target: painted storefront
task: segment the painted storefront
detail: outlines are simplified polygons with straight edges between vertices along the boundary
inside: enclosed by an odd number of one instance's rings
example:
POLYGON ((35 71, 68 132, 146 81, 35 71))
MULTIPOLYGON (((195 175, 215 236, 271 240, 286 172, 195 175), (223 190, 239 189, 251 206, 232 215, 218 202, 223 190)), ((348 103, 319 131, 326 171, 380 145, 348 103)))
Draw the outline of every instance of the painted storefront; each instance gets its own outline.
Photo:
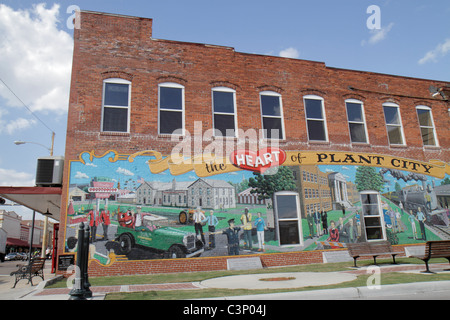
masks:
POLYGON ((338 152, 286 151, 276 148, 266 148, 255 152, 239 150, 226 159, 204 158, 183 159, 181 163, 156 151, 145 151, 127 156, 114 151, 99 155, 91 152, 82 153, 77 161, 70 161, 66 228, 65 233, 65 253, 69 254, 76 249, 76 231, 80 222, 88 223, 91 227, 91 257, 103 265, 132 260, 205 257, 343 248, 349 243, 375 240, 379 236, 395 244, 417 244, 427 240, 450 239, 449 217, 450 191, 449 167, 437 161, 428 163, 386 155, 338 152), (372 196, 366 195, 368 190, 380 200, 376 204, 382 232, 367 233, 366 217, 372 196), (274 195, 294 196, 275 199, 274 195), (292 215, 293 206, 297 212, 292 215))

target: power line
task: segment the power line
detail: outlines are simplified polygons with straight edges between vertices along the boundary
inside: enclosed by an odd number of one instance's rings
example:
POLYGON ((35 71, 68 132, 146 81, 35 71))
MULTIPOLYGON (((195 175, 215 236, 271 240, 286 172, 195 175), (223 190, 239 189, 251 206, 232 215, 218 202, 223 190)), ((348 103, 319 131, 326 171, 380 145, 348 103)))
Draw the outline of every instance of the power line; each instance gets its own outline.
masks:
POLYGON ((0 80, 9 91, 17 98, 30 113, 40 122, 49 130, 53 133, 55 132, 34 113, 32 111, 15 93, 3 80, 1 77, 0 80))

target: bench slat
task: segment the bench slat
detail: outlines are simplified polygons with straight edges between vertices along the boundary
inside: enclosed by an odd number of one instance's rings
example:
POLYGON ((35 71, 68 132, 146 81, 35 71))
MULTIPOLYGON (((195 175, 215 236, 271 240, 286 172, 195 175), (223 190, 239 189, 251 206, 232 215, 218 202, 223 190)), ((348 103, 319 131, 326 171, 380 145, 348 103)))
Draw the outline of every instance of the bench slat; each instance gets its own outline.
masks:
POLYGON ((424 261, 426 266, 426 270, 421 272, 426 273, 434 273, 429 270, 428 263, 430 259, 435 258, 445 258, 450 261, 450 240, 440 240, 436 241, 427 241, 425 245, 425 255, 416 255, 411 257, 420 259, 424 261))
POLYGON ((359 257, 368 256, 372 256, 374 259, 374 263, 376 263, 376 257, 383 255, 391 255, 395 264, 395 256, 404 252, 398 251, 393 251, 391 244, 387 241, 380 241, 376 242, 371 242, 359 243, 347 244, 348 251, 350 256, 354 259, 354 264, 356 268, 356 259, 359 257))

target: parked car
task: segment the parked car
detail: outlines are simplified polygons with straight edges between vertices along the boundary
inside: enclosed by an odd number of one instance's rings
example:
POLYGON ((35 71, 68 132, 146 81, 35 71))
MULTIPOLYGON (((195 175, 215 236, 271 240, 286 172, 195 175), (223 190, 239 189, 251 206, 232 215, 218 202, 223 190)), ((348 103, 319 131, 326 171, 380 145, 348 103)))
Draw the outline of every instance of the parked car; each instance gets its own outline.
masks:
POLYGON ((28 258, 27 254, 23 252, 22 252, 18 253, 18 255, 20 260, 25 260, 25 262, 28 258))
POLYGON ((21 259, 20 255, 16 252, 12 253, 10 253, 5 256, 5 260, 8 261, 19 260, 21 259))

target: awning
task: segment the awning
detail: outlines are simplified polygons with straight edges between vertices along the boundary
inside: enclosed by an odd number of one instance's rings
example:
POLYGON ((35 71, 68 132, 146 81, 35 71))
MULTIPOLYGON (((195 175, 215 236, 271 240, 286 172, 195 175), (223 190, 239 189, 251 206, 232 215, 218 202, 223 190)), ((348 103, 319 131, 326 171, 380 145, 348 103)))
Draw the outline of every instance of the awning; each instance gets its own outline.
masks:
MULTIPOLYGON (((7 238, 6 246, 23 247, 29 247, 29 242, 27 241, 22 240, 13 238, 7 238)), ((35 248, 40 248, 42 247, 41 244, 34 243, 32 247, 35 248)))
POLYGON ((0 187, 0 197, 4 198, 19 204, 44 215, 48 212, 50 213, 49 217, 60 222, 60 212, 62 187, 0 187))

